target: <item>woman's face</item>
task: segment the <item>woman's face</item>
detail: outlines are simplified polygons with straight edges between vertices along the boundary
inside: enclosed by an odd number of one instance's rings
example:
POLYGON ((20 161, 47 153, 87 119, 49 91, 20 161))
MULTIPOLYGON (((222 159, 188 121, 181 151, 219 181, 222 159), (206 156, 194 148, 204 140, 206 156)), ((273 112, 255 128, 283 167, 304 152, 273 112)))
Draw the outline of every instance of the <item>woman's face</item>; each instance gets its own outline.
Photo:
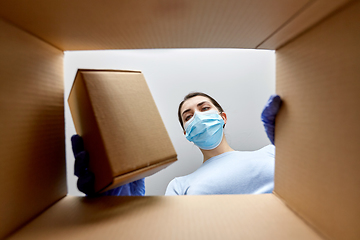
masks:
MULTIPOLYGON (((211 102, 207 97, 201 96, 195 96, 185 101, 182 106, 180 111, 182 120, 184 126, 186 122, 190 120, 196 111, 201 112, 205 112, 211 110, 215 110, 219 112, 218 110, 211 102)), ((226 121, 226 117, 225 113, 220 114, 224 119, 224 121, 226 121)))

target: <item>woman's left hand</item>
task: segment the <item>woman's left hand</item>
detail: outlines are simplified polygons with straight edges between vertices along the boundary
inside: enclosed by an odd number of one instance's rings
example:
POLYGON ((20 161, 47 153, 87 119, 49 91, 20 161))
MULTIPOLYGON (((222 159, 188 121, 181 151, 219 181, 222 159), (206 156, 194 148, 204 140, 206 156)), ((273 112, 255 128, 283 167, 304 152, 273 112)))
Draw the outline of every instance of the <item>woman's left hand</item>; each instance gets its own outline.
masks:
POLYGON ((274 144, 275 132, 275 119, 278 112, 282 104, 282 101, 279 95, 271 95, 265 106, 261 115, 261 119, 264 125, 265 129, 265 131, 272 144, 274 144))

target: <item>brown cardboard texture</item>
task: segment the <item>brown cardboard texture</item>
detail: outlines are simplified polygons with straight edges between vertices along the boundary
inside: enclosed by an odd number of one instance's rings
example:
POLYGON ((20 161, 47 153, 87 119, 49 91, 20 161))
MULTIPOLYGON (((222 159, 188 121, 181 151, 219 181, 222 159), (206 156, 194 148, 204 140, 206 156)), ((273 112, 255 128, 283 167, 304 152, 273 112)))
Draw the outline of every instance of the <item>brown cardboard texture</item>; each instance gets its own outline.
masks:
MULTIPOLYGON (((0 238, 10 237, 14 239, 106 239, 110 238, 143 239, 311 239, 360 240, 360 166, 359 162, 360 150, 360 88, 359 84, 360 48, 360 1, 334 0, 254 0, 130 1, 109 0, 104 3, 92 0, 58 0, 50 1, 2 0, 0 4, 0 115, 0 168, 2 172, 0 176, 0 238), (62 50, 153 48, 164 48, 183 47, 267 48, 276 50, 276 89, 284 101, 276 121, 276 157, 274 194, 261 195, 122 197, 103 197, 94 199, 66 196, 64 129, 64 103, 62 73, 62 50)), ((84 136, 85 144, 95 145, 99 152, 90 155, 106 155, 105 161, 93 160, 102 182, 97 185, 97 191, 144 176, 168 164, 166 160, 176 156, 141 72, 97 71, 79 71, 72 94, 82 97, 68 100, 78 111, 71 110, 79 133, 84 136), (153 111, 147 111, 146 118, 154 119, 167 149, 166 154, 160 148, 156 153, 151 136, 141 137, 148 132, 148 126, 139 124, 141 113, 133 111, 139 99, 149 101, 153 111), (147 142, 140 147, 136 141, 129 145, 132 150, 121 157, 140 157, 150 151, 149 160, 113 161, 115 155, 127 150, 119 149, 137 137, 147 142), (120 119, 136 128, 135 135, 127 135, 129 126, 117 123, 120 113, 127 113, 120 119), (125 82, 120 86, 114 83, 119 76, 125 82), (115 91, 121 91, 122 86, 128 89, 118 96, 115 91), (85 116, 91 116, 85 124, 81 124, 85 116), (121 104, 115 105, 114 99, 122 100, 121 104), (85 140, 89 137, 95 140, 91 143, 85 140), (110 107, 105 112, 101 105, 110 107), (102 92, 107 92, 105 97, 98 95, 102 92)), ((85 146, 92 152, 92 146, 85 146)))
POLYGON ((0 171, 0 238, 32 219, 42 211, 67 194, 65 157, 64 146, 64 96, 63 73, 63 52, 50 46, 42 41, 7 23, 0 19, 0 171))
POLYGON ((129 71, 79 70, 77 74, 68 100, 77 133, 83 137, 85 146, 90 156, 90 169, 95 173, 95 191, 107 190, 152 174, 166 167, 177 160, 177 156, 142 73, 129 71))
POLYGON ((124 197, 81 198, 69 196, 64 198, 35 220, 13 235, 10 239, 74 239, 180 239, 198 240, 203 239, 242 239, 261 240, 265 239, 318 240, 323 239, 288 208, 274 194, 264 194, 262 195, 224 195, 210 196, 124 197))
POLYGON ((276 89, 278 93, 284 99, 284 104, 277 118, 276 139, 276 164, 275 193, 285 200, 287 204, 310 223, 318 228, 330 239, 360 239, 360 126, 360 73, 358 69, 360 65, 360 1, 350 7, 345 8, 277 51, 276 89))
MULTIPOLYGON (((1 0, 0 5, 0 13, 3 17, 35 34, 60 49, 67 50, 116 49, 172 48, 222 48, 255 48, 265 39, 302 8, 310 0, 297 0, 290 3, 285 0, 244 0, 240 1, 226 0, 165 1, 153 0, 140 1, 138 0, 128 1, 108 0, 105 6, 102 1, 86 0, 52 0, 50 5, 48 1, 37 1, 35 8, 32 2, 25 0, 1 0)), ((329 5, 334 5, 328 0, 322 0, 329 5)))

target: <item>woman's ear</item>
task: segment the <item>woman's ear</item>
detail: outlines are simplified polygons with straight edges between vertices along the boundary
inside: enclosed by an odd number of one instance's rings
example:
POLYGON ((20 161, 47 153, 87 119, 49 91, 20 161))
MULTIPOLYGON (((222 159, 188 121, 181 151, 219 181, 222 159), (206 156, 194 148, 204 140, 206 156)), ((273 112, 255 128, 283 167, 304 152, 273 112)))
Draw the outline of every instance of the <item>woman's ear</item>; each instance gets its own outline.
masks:
POLYGON ((224 121, 224 127, 226 125, 227 121, 227 116, 225 112, 221 112, 220 114, 224 121))

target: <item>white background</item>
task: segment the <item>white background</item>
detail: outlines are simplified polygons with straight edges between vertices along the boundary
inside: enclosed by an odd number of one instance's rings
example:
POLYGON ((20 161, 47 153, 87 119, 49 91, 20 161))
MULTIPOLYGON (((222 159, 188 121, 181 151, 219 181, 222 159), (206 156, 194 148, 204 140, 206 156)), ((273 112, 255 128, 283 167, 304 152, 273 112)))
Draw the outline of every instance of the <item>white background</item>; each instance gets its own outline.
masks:
POLYGON ((260 118, 261 111, 270 95, 275 93, 275 51, 263 50, 228 49, 152 49, 148 50, 87 51, 75 51, 65 52, 64 74, 65 82, 65 114, 66 136, 67 179, 69 195, 84 195, 77 190, 76 183, 77 179, 73 174, 74 157, 72 153, 70 139, 75 131, 68 105, 67 100, 75 75, 78 68, 89 69, 104 69, 141 70, 144 75, 175 149, 178 155, 178 161, 165 169, 145 179, 146 195, 164 195, 167 185, 174 177, 186 175, 197 169, 202 163, 202 154, 198 148, 186 140, 177 118, 178 105, 186 94, 192 91, 199 91, 207 93, 218 101, 227 114, 228 122, 225 128, 225 136, 230 146, 236 150, 256 150, 270 143, 264 131, 260 118))

